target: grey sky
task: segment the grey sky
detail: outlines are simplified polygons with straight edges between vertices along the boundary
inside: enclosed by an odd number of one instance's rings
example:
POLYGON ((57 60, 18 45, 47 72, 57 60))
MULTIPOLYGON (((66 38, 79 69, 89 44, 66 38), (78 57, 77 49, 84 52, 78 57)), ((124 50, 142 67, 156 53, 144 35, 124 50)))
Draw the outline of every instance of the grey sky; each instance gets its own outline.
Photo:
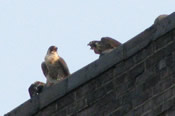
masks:
POLYGON ((154 19, 161 14, 170 14, 175 11, 175 1, 171 0, 99 0, 30 0, 0 0, 0 54, 1 52, 0 61, 1 66, 0 69, 1 76, 0 93, 1 91, 0 100, 0 115, 2 115, 13 109, 22 103, 29 99, 28 90, 29 85, 37 80, 45 82, 45 78, 42 73, 40 65, 43 60, 47 50, 50 45, 57 45, 59 54, 64 58, 68 65, 71 73, 76 71, 86 65, 97 59, 99 55, 96 55, 91 51, 87 45, 88 42, 94 40, 98 40, 102 37, 107 36, 112 37, 123 43, 135 36, 153 24, 154 19))

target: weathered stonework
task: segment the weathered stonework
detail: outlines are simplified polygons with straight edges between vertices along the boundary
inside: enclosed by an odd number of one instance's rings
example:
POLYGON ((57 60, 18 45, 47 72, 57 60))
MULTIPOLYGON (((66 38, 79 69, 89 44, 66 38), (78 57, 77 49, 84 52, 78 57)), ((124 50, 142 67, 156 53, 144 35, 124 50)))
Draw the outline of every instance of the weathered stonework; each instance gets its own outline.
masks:
POLYGON ((66 79, 56 85, 49 88, 39 95, 27 101, 23 104, 5 115, 6 116, 175 116, 175 12, 155 24, 110 53, 103 56, 99 59, 76 72, 66 79))

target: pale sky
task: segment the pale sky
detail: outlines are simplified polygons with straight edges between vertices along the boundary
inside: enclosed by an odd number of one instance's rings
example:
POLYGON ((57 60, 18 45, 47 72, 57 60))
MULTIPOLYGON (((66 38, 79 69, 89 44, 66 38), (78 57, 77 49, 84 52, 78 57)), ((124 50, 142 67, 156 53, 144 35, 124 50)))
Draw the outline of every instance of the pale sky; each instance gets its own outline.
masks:
POLYGON ((97 59, 99 55, 95 55, 93 51, 91 51, 87 45, 89 41, 96 40, 100 40, 101 37, 108 36, 114 38, 123 43, 132 38, 152 25, 156 17, 161 14, 170 14, 175 11, 175 0, 100 0, 29 0, 0 0, 0 51, 1 55, 0 60, 0 70, 1 76, 0 93, 0 116, 10 111, 24 102, 29 99, 28 88, 30 84, 38 80, 44 82, 46 81, 41 69, 41 63, 43 60, 49 46, 54 45, 58 47, 58 52, 66 61, 71 73, 72 73, 78 70, 97 59))

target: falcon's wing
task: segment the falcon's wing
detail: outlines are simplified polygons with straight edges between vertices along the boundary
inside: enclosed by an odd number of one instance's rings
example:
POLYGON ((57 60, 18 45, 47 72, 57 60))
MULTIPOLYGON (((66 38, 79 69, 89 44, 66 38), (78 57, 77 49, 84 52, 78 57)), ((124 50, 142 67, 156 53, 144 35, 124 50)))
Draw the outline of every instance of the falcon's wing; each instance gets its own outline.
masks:
POLYGON ((48 70, 46 65, 45 62, 42 62, 41 66, 43 73, 45 76, 46 77, 48 73, 48 70))
POLYGON ((109 46, 113 48, 120 46, 122 44, 120 42, 116 40, 109 37, 103 37, 102 39, 101 37, 101 42, 105 44, 107 46, 109 46))
POLYGON ((60 57, 59 62, 58 62, 61 66, 66 76, 69 76, 70 74, 68 67, 66 63, 63 58, 60 57))

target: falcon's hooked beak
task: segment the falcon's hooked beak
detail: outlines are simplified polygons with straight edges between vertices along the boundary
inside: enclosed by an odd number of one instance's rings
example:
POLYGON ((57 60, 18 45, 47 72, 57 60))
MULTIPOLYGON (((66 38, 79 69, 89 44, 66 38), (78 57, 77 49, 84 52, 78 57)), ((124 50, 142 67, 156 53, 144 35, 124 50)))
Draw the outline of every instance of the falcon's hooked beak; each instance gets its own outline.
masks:
POLYGON ((90 42, 86 45, 90 46, 90 49, 94 49, 93 48, 92 42, 90 42))

